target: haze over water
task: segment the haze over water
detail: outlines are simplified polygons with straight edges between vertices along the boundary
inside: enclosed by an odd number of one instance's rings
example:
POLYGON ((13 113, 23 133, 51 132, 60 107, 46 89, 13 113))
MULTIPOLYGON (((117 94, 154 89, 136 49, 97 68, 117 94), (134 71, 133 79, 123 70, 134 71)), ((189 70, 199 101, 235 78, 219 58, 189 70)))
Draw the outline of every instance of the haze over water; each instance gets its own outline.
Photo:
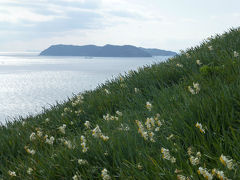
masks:
POLYGON ((155 62, 160 62, 170 58, 162 56, 150 58, 99 58, 87 59, 83 57, 40 57, 33 53, 10 54, 0 53, 0 122, 4 123, 6 119, 11 121, 14 118, 21 116, 25 117, 30 114, 34 115, 41 112, 43 107, 49 108, 52 105, 56 104, 56 101, 60 102, 77 93, 96 88, 100 84, 105 82, 105 81, 131 70, 137 70, 138 67, 151 64, 155 62))

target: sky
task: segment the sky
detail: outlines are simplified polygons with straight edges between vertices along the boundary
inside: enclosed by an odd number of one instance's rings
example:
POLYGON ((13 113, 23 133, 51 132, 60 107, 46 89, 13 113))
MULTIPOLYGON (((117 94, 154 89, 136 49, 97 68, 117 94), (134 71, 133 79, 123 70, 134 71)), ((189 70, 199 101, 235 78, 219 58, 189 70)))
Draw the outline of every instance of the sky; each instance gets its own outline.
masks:
POLYGON ((41 51, 52 45, 59 44, 86 45, 90 44, 101 45, 109 44, 120 45, 133 45, 148 48, 156 48, 177 51, 186 49, 196 45, 212 35, 220 34, 232 28, 237 28, 240 24, 240 0, 140 0, 0 0, 0 52, 34 51, 41 51))

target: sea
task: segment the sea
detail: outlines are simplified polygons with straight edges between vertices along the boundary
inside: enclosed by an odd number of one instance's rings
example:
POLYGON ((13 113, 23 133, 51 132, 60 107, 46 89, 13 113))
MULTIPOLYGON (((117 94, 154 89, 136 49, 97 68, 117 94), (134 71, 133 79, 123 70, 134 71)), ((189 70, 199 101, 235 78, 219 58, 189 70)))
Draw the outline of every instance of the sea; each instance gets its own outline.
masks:
POLYGON ((76 57, 40 56, 35 52, 7 53, 3 51, 0 55, 0 124, 4 124, 8 121, 12 121, 21 117, 26 117, 30 115, 36 115, 42 112, 44 108, 49 108, 57 103, 61 103, 76 94, 89 90, 94 90, 97 86, 122 74, 123 75, 130 70, 136 70, 141 67, 155 63, 166 61, 170 56, 161 56, 141 58, 91 57, 76 57))

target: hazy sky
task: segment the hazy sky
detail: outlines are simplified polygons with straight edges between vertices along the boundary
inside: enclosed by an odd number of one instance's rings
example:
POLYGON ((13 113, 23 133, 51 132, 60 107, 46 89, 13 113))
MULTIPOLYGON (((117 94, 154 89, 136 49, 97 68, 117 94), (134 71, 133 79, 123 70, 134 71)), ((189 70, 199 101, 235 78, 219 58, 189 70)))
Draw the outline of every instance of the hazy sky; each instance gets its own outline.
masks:
POLYGON ((212 35, 226 31, 232 27, 238 27, 240 24, 240 0, 0 0, 0 51, 14 51, 37 50, 42 50, 53 44, 70 44, 79 45, 94 44, 99 45, 112 44, 119 45, 128 44, 145 47, 157 48, 178 51, 198 44, 204 39, 212 35))

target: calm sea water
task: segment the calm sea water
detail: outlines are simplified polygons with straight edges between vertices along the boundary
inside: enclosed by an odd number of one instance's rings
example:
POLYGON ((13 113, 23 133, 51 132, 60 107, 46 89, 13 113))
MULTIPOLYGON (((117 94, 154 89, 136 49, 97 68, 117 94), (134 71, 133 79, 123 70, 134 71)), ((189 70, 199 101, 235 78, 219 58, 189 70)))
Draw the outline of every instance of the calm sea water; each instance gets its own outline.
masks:
POLYGON ((40 57, 32 53, 11 53, 13 54, 0 53, 0 122, 3 123, 7 120, 10 121, 14 118, 21 116, 25 117, 28 115, 34 115, 41 112, 43 107, 49 107, 57 102, 61 102, 74 94, 96 88, 100 84, 105 82, 105 81, 131 70, 135 70, 139 67, 166 60, 168 57, 138 58, 94 58, 90 59, 82 57, 40 57))

